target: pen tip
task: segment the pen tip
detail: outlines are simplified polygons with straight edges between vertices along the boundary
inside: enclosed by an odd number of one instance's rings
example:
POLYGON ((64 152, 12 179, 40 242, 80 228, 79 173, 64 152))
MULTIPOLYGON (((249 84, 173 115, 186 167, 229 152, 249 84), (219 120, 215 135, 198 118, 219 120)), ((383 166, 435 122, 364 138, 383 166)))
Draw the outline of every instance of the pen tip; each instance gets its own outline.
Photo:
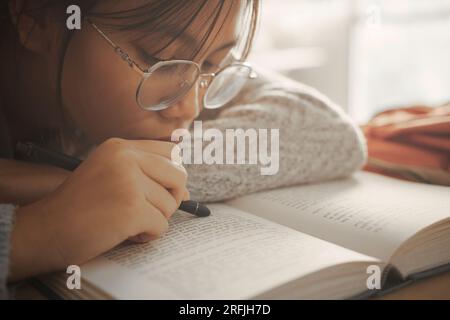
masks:
POLYGON ((209 208, 204 205, 200 204, 199 205, 196 214, 197 216, 202 217, 206 217, 210 215, 211 213, 209 208))
POLYGON ((199 217, 205 217, 209 216, 211 212, 210 212, 209 208, 202 204, 196 201, 190 200, 186 201, 182 201, 180 206, 179 209, 192 214, 199 217))

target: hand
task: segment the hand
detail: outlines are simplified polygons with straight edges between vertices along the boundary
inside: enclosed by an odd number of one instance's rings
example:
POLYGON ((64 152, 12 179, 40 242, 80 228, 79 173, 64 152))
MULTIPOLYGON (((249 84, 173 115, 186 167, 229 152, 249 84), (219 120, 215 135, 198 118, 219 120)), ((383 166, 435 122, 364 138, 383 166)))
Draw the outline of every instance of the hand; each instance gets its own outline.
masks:
POLYGON ((16 213, 16 221, 12 235, 11 268, 10 281, 42 273, 63 269, 72 264, 80 264, 108 250, 131 237, 146 241, 162 236, 168 227, 168 219, 178 208, 182 200, 189 200, 189 194, 186 188, 187 174, 183 166, 171 160, 171 153, 176 144, 159 141, 130 141, 114 138, 101 144, 60 187, 38 202, 19 208, 16 213))

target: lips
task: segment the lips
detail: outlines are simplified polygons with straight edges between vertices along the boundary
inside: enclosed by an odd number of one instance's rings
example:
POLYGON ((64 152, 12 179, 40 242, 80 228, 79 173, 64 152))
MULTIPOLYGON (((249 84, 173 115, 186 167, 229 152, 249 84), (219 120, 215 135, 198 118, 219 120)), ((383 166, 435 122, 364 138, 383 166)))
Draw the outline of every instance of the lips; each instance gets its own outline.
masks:
POLYGON ((162 137, 160 138, 156 138, 152 140, 164 141, 168 142, 172 142, 171 137, 162 137))

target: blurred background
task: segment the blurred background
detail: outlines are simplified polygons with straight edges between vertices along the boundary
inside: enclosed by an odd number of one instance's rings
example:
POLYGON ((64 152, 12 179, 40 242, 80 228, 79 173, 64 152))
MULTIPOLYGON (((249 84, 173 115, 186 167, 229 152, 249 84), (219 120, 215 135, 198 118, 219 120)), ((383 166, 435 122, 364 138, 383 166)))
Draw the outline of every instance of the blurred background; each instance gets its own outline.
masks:
POLYGON ((364 123, 376 113, 389 108, 418 104, 439 105, 450 101, 450 0, 262 0, 262 13, 256 42, 250 61, 280 72, 294 79, 315 87, 338 103, 359 123, 364 123))

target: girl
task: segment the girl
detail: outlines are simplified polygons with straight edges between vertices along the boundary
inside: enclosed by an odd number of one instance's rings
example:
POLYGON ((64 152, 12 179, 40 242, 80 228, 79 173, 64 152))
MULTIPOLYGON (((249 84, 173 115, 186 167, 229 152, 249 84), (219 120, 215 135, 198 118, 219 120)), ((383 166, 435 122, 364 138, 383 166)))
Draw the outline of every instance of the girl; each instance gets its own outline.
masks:
POLYGON ((337 106, 313 89, 262 70, 252 70, 245 62, 253 40, 259 6, 258 0, 200 0, 190 1, 168 0, 104 0, 53 1, 45 0, 10 0, 1 5, 0 152, 0 245, 0 293, 6 297, 6 283, 65 268, 71 264, 80 264, 130 238, 138 242, 145 242, 162 235, 168 227, 168 221, 181 202, 191 197, 198 201, 218 201, 265 189, 346 177, 364 164, 366 151, 362 135, 337 106), (195 118, 203 121, 203 129, 279 129, 279 170, 277 174, 262 176, 255 165, 181 165, 172 161, 170 136, 176 128, 189 128, 195 118), (32 141, 48 148, 84 158, 83 164, 73 173, 53 167, 14 161, 14 147, 18 141, 32 141), (67 8, 75 3, 81 9, 82 19, 81 29, 69 30, 66 24, 67 8))

